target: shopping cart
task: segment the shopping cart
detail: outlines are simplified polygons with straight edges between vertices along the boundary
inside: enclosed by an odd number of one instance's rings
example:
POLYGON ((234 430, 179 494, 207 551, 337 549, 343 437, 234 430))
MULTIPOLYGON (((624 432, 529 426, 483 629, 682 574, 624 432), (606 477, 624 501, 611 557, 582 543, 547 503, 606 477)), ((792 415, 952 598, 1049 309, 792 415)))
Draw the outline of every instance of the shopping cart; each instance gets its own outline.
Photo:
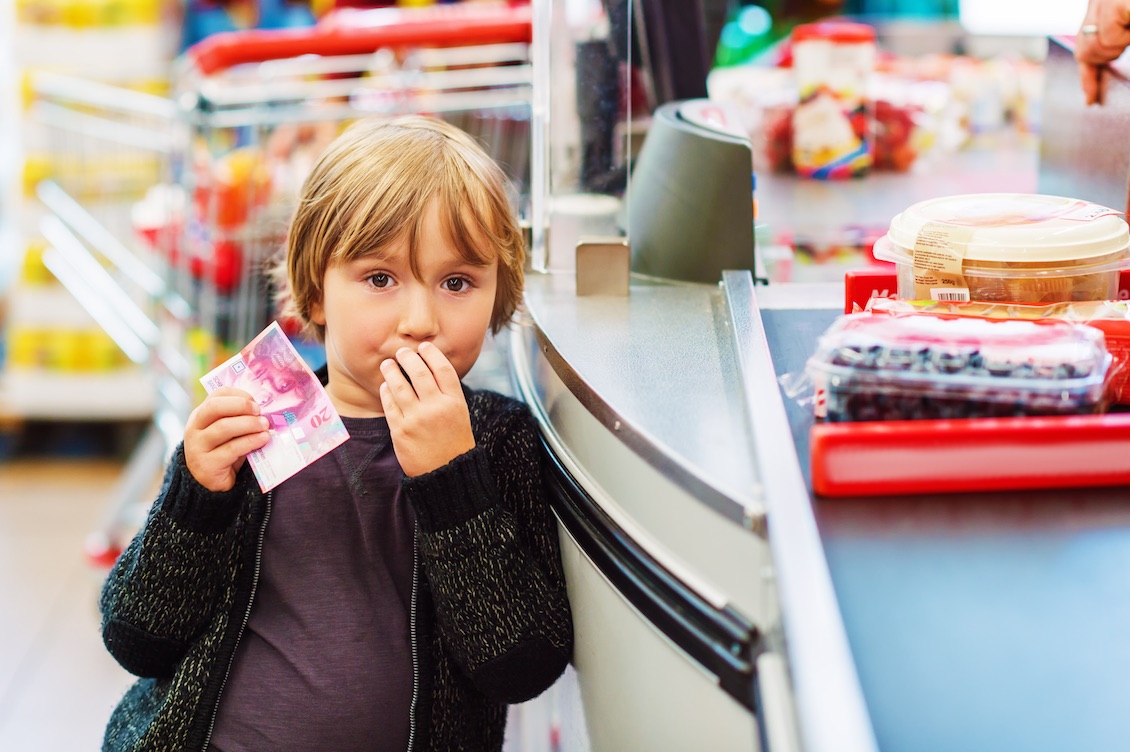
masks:
POLYGON ((244 345, 272 316, 270 292, 260 271, 280 248, 300 184, 318 153, 346 122, 361 116, 426 113, 446 118, 480 139, 522 188, 527 170, 531 74, 529 68, 530 6, 472 5, 419 9, 339 10, 311 29, 239 32, 212 36, 189 50, 178 76, 178 102, 191 129, 191 149, 182 180, 188 200, 185 254, 213 273, 194 300, 205 331, 216 334, 220 348, 244 345))
MULTIPOLYGON (((172 99, 129 97, 131 107, 112 111, 106 104, 118 91, 106 86, 82 100, 72 99, 76 80, 45 76, 34 84, 39 109, 54 130, 65 133, 72 150, 104 153, 106 144, 95 132, 152 109, 153 152, 163 158, 158 177, 130 207, 128 224, 118 217, 105 225, 83 207, 91 191, 60 181, 43 182, 38 193, 51 212, 44 225, 55 275, 77 282, 108 256, 99 244, 113 245, 119 252, 115 268, 135 274, 111 273, 104 289, 83 301, 91 309, 110 301, 131 301, 133 307, 99 323, 123 332, 119 345, 161 376, 156 418, 132 459, 100 529, 92 535, 87 553, 97 563, 113 562, 151 496, 152 479, 180 438, 190 409, 203 395, 197 379, 249 341, 278 313, 267 269, 280 251, 299 188, 318 153, 347 123, 361 117, 419 113, 442 117, 479 139, 510 177, 519 209, 524 210, 529 181, 531 72, 530 68, 531 12, 528 5, 474 4, 413 9, 337 10, 309 29, 257 30, 214 35, 190 49, 176 67, 172 99), (87 118, 92 109, 106 115, 96 130, 87 118)), ((125 136, 135 150, 149 142, 125 136)))

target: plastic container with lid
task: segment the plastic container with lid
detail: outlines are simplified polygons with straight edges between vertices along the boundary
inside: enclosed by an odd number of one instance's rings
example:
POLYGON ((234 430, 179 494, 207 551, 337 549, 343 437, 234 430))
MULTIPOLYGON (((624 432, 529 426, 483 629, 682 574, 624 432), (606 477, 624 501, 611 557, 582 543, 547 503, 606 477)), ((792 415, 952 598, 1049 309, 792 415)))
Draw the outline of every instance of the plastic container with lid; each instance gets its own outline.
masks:
POLYGON ((1043 305, 1024 305, 982 302, 952 303, 920 300, 908 301, 886 298, 873 298, 866 309, 874 314, 909 315, 969 316, 989 319, 1062 320, 1090 326, 1103 332, 1107 349, 1113 358, 1108 388, 1108 394, 1112 402, 1130 406, 1130 300, 1110 300, 1054 303, 1043 305))
POLYGON ((871 120, 867 96, 868 80, 873 71, 876 52, 874 28, 866 24, 842 21, 824 21, 796 26, 791 33, 793 71, 797 88, 798 102, 792 114, 792 158, 797 175, 819 179, 857 177, 867 174, 872 165, 871 120))
POLYGON ((916 203, 892 219, 888 233, 875 244, 874 257, 897 264, 898 296, 903 299, 926 299, 955 302, 974 301, 1026 303, 1047 303, 1115 299, 1118 295, 1119 272, 1130 266, 1130 232, 1121 212, 1082 200, 1037 194, 985 193, 944 197, 916 203))
POLYGON ((816 353, 807 361, 806 372, 816 386, 817 415, 831 422, 1081 414, 1101 411, 1111 357, 1101 331, 1085 325, 1058 321, 1046 322, 860 313, 841 316, 818 340, 816 353))

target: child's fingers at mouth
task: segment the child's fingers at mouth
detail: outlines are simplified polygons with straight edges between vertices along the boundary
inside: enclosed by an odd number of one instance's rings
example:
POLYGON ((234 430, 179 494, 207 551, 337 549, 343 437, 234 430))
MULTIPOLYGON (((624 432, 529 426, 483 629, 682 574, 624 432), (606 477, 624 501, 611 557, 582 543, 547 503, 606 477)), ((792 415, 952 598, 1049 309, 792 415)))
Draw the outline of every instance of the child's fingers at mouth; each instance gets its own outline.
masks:
POLYGON ((396 361, 418 394, 422 390, 434 389, 435 380, 431 369, 426 361, 416 352, 408 348, 402 348, 396 352, 396 361))
POLYGON ((454 367, 441 350, 430 342, 421 343, 419 354, 431 371, 437 384, 444 393, 453 393, 452 390, 460 392, 459 377, 454 367))
POLYGON ((413 390, 411 379, 409 375, 403 367, 395 360, 391 358, 387 358, 381 362, 379 367, 385 382, 392 389, 394 394, 401 392, 405 389, 409 390, 413 390))
POLYGON ((391 357, 387 357, 380 361, 379 368, 386 376, 395 379, 397 373, 407 381, 411 382, 411 374, 400 361, 397 354, 391 357))

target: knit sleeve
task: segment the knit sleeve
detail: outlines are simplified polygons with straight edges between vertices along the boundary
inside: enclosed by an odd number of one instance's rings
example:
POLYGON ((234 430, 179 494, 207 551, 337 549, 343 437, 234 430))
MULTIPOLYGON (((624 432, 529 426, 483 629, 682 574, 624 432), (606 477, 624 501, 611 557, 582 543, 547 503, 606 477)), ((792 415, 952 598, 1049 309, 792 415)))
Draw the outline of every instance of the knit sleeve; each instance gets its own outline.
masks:
POLYGON ((210 492, 195 481, 184 462, 183 449, 178 447, 167 469, 161 490, 142 527, 113 566, 103 587, 100 600, 103 640, 108 650, 122 666, 135 675, 147 677, 170 677, 196 636, 212 617, 220 588, 229 581, 236 565, 239 511, 255 488, 252 474, 241 472, 233 490, 223 493, 210 492))
POLYGON ((533 421, 525 407, 507 399, 503 409, 488 420, 475 449, 435 472, 405 481, 405 491, 417 514, 422 561, 435 599, 439 632, 453 659, 486 695, 502 702, 522 702, 540 694, 556 680, 570 660, 572 648, 572 621, 562 572, 556 530, 543 480, 540 444, 533 421))

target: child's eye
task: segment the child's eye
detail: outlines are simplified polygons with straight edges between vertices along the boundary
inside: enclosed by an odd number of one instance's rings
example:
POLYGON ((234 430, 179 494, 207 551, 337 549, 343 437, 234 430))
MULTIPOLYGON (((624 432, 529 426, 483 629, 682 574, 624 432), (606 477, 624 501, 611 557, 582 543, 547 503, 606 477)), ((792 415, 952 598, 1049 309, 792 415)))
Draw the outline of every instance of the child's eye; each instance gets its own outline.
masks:
POLYGON ((463 277, 453 277, 444 281, 444 286, 447 291, 457 293, 464 292, 470 288, 471 284, 469 280, 463 277))
POLYGON ((373 286, 379 288, 387 287, 391 283, 391 279, 389 275, 382 273, 370 274, 366 279, 373 286))

